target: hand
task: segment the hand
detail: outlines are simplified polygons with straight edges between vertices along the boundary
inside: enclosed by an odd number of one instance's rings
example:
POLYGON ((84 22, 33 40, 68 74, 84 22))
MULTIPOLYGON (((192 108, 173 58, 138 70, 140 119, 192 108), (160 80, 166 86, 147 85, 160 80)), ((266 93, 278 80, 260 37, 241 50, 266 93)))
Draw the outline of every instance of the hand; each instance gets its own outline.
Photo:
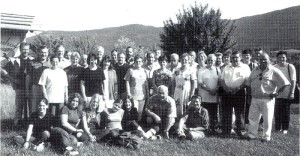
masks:
POLYGON ((3 69, 1 69, 1 75, 4 76, 8 75, 7 71, 3 69))
POLYGON ((194 128, 188 128, 188 131, 194 131, 194 128))
POLYGON ((294 98, 294 93, 290 93, 288 96, 289 101, 290 100, 293 100, 294 98))
POLYGON ((89 135, 89 139, 91 142, 95 142, 96 140, 96 136, 95 136, 91 134, 89 135))
POLYGON ((127 95, 127 99, 128 97, 129 99, 133 97, 132 96, 129 92, 127 95))
POLYGON ((27 140, 23 145, 24 150, 25 149, 28 149, 30 144, 29 143, 27 140))
POLYGON ((86 102, 87 102, 87 97, 85 96, 83 96, 83 101, 86 102))
POLYGON ((272 98, 276 98, 278 95, 278 93, 273 93, 269 94, 269 96, 272 100, 272 98))
POLYGON ((79 133, 80 132, 82 133, 85 132, 81 129, 77 129, 76 132, 79 133))
POLYGON ((154 115, 154 118, 153 116, 155 123, 161 123, 161 119, 158 115, 154 115))

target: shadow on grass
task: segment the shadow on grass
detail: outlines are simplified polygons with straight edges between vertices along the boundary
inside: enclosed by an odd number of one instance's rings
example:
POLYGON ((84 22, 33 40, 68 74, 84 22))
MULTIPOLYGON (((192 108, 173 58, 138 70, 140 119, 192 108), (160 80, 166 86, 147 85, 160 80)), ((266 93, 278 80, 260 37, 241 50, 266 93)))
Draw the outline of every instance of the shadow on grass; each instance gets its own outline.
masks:
POLYGON ((290 108, 290 114, 299 114, 299 104, 292 104, 290 108))

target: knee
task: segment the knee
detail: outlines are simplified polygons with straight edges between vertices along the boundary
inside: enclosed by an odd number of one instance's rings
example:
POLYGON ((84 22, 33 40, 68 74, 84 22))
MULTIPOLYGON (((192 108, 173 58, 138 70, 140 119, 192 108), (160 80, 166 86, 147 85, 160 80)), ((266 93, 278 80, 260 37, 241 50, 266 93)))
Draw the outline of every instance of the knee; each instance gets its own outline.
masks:
POLYGON ((43 131, 42 134, 42 136, 46 138, 50 138, 50 132, 48 131, 43 131))
POLYGON ((153 118, 148 116, 146 120, 147 124, 152 124, 153 122, 153 118))

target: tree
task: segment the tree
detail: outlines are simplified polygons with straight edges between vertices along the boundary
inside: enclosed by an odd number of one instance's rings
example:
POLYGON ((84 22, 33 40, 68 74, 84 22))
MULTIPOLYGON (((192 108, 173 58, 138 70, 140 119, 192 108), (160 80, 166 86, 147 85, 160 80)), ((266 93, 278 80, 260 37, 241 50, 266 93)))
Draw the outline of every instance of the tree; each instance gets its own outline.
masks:
POLYGON ((183 7, 182 11, 179 11, 179 14, 176 14, 177 22, 175 22, 171 19, 164 21, 164 32, 160 36, 162 44, 161 47, 165 52, 170 53, 176 53, 181 54, 192 50, 195 51, 204 50, 208 54, 217 52, 223 52, 235 46, 236 42, 232 40, 232 35, 235 30, 236 26, 234 25, 234 21, 221 19, 221 10, 208 9, 208 5, 202 6, 201 4, 197 5, 195 1, 195 5, 188 8, 183 7))
POLYGON ((130 46, 134 49, 136 49, 136 47, 135 42, 130 40, 129 38, 122 36, 117 40, 117 42, 118 43, 114 44, 114 48, 118 51, 122 51, 125 52, 127 47, 130 46))
POLYGON ((81 54, 88 54, 92 52, 95 52, 97 49, 96 40, 94 40, 90 37, 89 36, 86 31, 86 34, 82 36, 76 37, 72 37, 71 46, 73 51, 76 51, 80 53, 81 54))
POLYGON ((63 35, 59 36, 61 37, 55 38, 50 34, 48 35, 43 35, 45 36, 39 35, 32 41, 31 45, 31 49, 35 52, 37 52, 37 50, 38 50, 40 46, 44 45, 48 47, 49 49, 50 54, 53 54, 54 50, 55 50, 56 46, 61 45, 61 44, 64 45, 64 39, 63 35))

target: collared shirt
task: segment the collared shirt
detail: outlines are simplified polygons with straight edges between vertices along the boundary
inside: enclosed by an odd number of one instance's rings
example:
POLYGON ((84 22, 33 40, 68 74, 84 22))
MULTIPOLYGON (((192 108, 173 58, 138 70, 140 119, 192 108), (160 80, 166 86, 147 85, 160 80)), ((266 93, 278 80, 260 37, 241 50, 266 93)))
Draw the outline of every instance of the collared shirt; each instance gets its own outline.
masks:
POLYGON ((160 69, 160 65, 156 63, 154 63, 150 65, 146 64, 145 64, 141 67, 149 71, 149 78, 152 78, 153 76, 153 72, 158 69, 160 69))
MULTIPOLYGON (((205 67, 200 69, 198 73, 198 84, 202 83, 206 85, 207 87, 211 89, 215 89, 218 87, 218 83, 220 75, 221 74, 220 69, 214 66, 210 68, 205 67)), ((199 87, 199 94, 202 98, 202 100, 203 102, 214 103, 218 102, 218 97, 219 96, 210 94, 207 90, 205 90, 201 87, 199 87)))
POLYGON ((38 83, 43 71, 45 71, 43 70, 51 67, 51 64, 49 60, 45 61, 46 62, 42 62, 37 58, 33 60, 29 66, 28 71, 28 73, 30 76, 32 84, 38 85, 38 83))
POLYGON ((177 70, 181 68, 181 64, 182 63, 178 62, 177 66, 172 66, 171 63, 168 64, 166 68, 168 69, 173 73, 177 70))
POLYGON ((291 84, 289 82, 282 72, 278 69, 271 65, 270 65, 263 71, 261 71, 259 67, 254 68, 249 77, 248 82, 247 80, 247 85, 251 87, 251 94, 253 98, 269 98, 269 94, 274 93, 279 89, 286 85, 287 85, 291 84))
POLYGON ((225 83, 228 87, 232 89, 236 89, 240 87, 248 78, 251 72, 249 66, 242 63, 241 62, 238 66, 234 67, 233 65, 229 65, 225 66, 222 72, 221 79, 225 81, 225 83))
POLYGON ((188 116, 187 114, 184 118, 186 122, 185 123, 188 128, 205 127, 203 128, 208 129, 209 125, 209 116, 208 111, 204 108, 202 107, 198 110, 200 111, 194 111, 190 108, 189 112, 188 110, 188 116))
POLYGON ((165 100, 162 100, 160 96, 161 95, 155 95, 151 97, 150 97, 147 104, 146 103, 146 108, 160 117, 177 117, 176 111, 176 107, 175 100, 169 96, 167 96, 165 100))

